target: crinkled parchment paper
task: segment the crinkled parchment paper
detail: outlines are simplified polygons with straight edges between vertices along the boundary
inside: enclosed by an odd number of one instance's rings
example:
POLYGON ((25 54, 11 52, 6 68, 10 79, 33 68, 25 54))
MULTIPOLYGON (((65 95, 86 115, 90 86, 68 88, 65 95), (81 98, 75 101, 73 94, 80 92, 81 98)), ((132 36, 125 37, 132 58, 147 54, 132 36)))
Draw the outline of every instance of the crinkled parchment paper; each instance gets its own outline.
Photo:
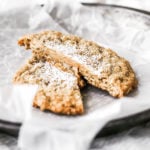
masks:
POLYGON ((0 119, 5 121, 16 122, 22 122, 26 120, 28 120, 28 118, 30 118, 32 103, 32 101, 34 97, 35 93, 37 89, 37 86, 31 85, 6 85, 1 87, 0 88, 0 119))
MULTIPOLYGON (((138 77, 139 83, 138 88, 129 95, 119 100, 114 99, 106 93, 90 86, 86 87, 82 92, 85 104, 86 112, 83 116, 73 117, 60 116, 47 112, 41 112, 40 110, 32 108, 28 119, 24 120, 20 133, 19 142, 19 146, 26 149, 39 150, 44 148, 45 150, 49 149, 60 150, 58 149, 72 150, 76 149, 81 150, 87 149, 91 141, 95 135, 103 126, 106 122, 112 119, 127 116, 150 108, 150 91, 149 93, 150 85, 150 49, 149 51, 150 43, 150 17, 140 13, 127 10, 123 10, 118 8, 103 7, 99 6, 83 6, 78 3, 70 2, 72 3, 62 3, 49 1, 44 5, 35 4, 35 5, 28 7, 23 7, 6 11, 0 13, 0 61, 0 81, 1 87, 11 83, 12 77, 16 70, 24 63, 26 59, 30 57, 31 52, 17 46, 17 39, 24 34, 49 29, 63 31, 61 32, 75 34, 96 42, 106 47, 109 47, 116 51, 119 55, 129 60, 138 77)), ((5 117, 6 121, 10 119, 4 110, 0 116, 5 117)), ((5 99, 1 99, 0 104, 2 108, 5 104, 5 99)))

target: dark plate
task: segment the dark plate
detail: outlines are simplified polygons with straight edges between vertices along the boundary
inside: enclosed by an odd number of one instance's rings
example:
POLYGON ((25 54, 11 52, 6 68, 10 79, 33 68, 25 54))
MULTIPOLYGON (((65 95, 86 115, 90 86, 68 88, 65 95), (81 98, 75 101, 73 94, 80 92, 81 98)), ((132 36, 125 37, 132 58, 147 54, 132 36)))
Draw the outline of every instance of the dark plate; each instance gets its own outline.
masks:
MULTIPOLYGON (((143 111, 133 115, 131 115, 127 117, 121 118, 114 120, 111 121, 107 123, 104 127, 97 135, 97 137, 108 136, 106 135, 114 134, 127 130, 135 126, 137 126, 145 123, 149 121, 150 119, 150 108, 149 110, 143 111)), ((7 121, 1 120, 0 121, 0 131, 14 136, 16 137, 18 136, 21 125, 20 123, 15 123, 7 121)), ((129 8, 128 9, 135 11, 149 15, 150 15, 150 12, 143 11, 135 9, 129 8)), ((113 5, 113 6, 107 6, 109 7, 117 7, 113 5)), ((103 6, 108 7, 106 6, 108 5, 104 5, 100 4, 103 6)), ((120 7, 126 9, 128 8, 125 7, 120 7)), ((89 6, 91 5, 86 5, 89 6)))
MULTIPOLYGON (((111 121, 107 123, 104 127, 97 135, 97 137, 101 137, 106 136, 113 134, 114 134, 130 129, 136 126, 138 126, 147 122, 150 120, 150 109, 139 113, 137 113, 137 114, 122 118, 111 121)), ((11 135, 16 137, 18 136, 21 125, 20 123, 15 123, 2 120, 0 120, 0 131, 11 135)))

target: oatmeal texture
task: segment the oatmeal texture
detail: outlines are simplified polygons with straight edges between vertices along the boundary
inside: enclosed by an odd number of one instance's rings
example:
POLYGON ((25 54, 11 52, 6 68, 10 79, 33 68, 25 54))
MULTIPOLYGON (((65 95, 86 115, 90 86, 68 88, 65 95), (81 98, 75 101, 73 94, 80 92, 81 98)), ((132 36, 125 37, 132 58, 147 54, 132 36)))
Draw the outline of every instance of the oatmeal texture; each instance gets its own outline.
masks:
POLYGON ((108 48, 105 48, 91 41, 85 40, 79 37, 72 35, 66 35, 62 33, 55 31, 46 31, 39 33, 35 34, 27 35, 23 37, 18 41, 19 45, 24 46, 28 49, 32 50, 34 54, 40 57, 45 57, 48 61, 49 57, 53 57, 56 61, 65 63, 71 66, 78 68, 80 74, 86 79, 88 83, 103 90, 109 91, 109 94, 115 97, 121 97, 128 94, 131 91, 137 86, 137 80, 135 74, 128 61, 121 57, 116 54, 115 52, 108 48))
POLYGON ((15 83, 21 84, 25 83, 30 84, 38 84, 39 88, 34 99, 33 106, 38 107, 42 110, 49 110, 53 112, 61 114, 74 115, 81 114, 84 112, 81 94, 80 95, 80 90, 78 85, 78 81, 76 77, 73 73, 66 72, 62 70, 54 65, 54 62, 51 61, 51 63, 46 61, 37 59, 37 57, 32 57, 27 63, 27 64, 22 67, 15 75, 13 81, 15 83))

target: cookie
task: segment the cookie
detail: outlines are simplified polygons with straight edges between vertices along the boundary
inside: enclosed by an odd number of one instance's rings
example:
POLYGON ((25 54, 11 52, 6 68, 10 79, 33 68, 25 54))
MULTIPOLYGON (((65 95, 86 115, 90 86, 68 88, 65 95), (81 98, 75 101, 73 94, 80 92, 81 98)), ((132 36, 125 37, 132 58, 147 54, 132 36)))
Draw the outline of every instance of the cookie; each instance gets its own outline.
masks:
MULTIPOLYGON (((80 94, 80 89, 78 85, 78 80, 76 76, 71 72, 71 68, 69 72, 64 69, 60 68, 61 64, 57 63, 57 67, 54 65, 56 65, 54 61, 48 62, 43 60, 40 60, 33 56, 15 75, 12 81, 16 84, 37 84, 38 86, 39 87, 34 99, 33 104, 34 107, 40 107, 41 110, 49 110, 55 113, 70 115, 75 115, 82 114, 84 111, 81 93, 80 94)), ((69 66, 65 65, 66 67, 63 68, 70 68, 69 66)))
POLYGON ((94 86, 106 91, 111 95, 119 98, 127 94, 134 89, 137 85, 137 80, 134 72, 129 62, 123 58, 119 56, 111 49, 102 47, 95 43, 73 35, 68 35, 55 31, 47 31, 39 33, 28 35, 21 38, 18 42, 19 45, 23 46, 27 49, 31 49, 36 56, 43 57, 47 59, 50 57, 54 58, 56 61, 60 62, 65 63, 71 66, 77 67, 81 75, 86 79, 88 83, 94 86))

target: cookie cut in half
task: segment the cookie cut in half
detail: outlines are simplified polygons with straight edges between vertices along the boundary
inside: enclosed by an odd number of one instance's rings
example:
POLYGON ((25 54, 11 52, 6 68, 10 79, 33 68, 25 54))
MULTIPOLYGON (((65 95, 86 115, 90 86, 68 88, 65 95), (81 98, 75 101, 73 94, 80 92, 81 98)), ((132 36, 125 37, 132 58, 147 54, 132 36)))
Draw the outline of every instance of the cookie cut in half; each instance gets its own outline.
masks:
POLYGON ((95 43, 81 38, 73 35, 68 35, 55 31, 47 31, 39 33, 28 35, 23 37, 18 41, 19 45, 23 46, 27 49, 31 49, 36 56, 40 57, 44 57, 45 59, 49 59, 49 57, 53 57, 56 61, 60 62, 65 63, 71 66, 77 67, 81 75, 86 79, 88 83, 103 90, 108 91, 111 96, 116 97, 121 97, 128 94, 131 91, 137 86, 137 80, 135 74, 128 61, 123 58, 119 56, 113 51, 110 49, 102 47, 95 43))
POLYGON ((36 58, 38 57, 33 56, 15 75, 13 79, 13 82, 19 84, 37 84, 40 86, 39 87, 33 102, 33 106, 38 107, 42 110, 49 110, 55 113, 63 114, 72 115, 82 114, 84 111, 82 99, 82 97, 80 93, 80 89, 78 85, 80 82, 80 87, 84 87, 84 81, 82 81, 82 79, 76 77, 76 76, 72 67, 68 66, 67 64, 57 63, 53 61, 46 62, 44 59, 40 60, 36 58), (64 70, 70 70, 69 72, 64 70))

